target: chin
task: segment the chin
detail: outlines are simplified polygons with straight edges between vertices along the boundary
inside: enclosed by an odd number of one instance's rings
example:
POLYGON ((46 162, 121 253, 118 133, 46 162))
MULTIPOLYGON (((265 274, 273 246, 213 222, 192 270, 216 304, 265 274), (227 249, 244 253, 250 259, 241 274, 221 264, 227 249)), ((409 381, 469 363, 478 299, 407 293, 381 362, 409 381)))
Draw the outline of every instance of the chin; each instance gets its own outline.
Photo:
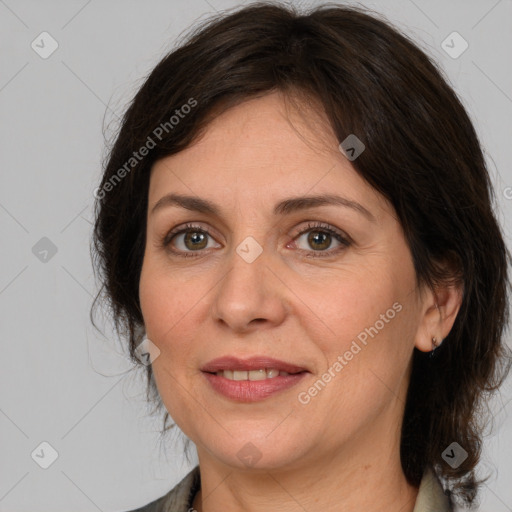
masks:
MULTIPOLYGON (((272 427, 265 429, 264 433, 258 432, 251 436, 246 430, 245 435, 231 437, 227 433, 220 443, 218 438, 214 440, 202 440, 202 445, 209 447, 209 457, 213 456, 225 465, 239 470, 258 471, 268 471, 295 466, 296 462, 304 458, 304 442, 293 442, 291 436, 283 437, 275 436, 272 432, 276 425, 274 421, 272 427)), ((197 450, 200 456, 201 450, 197 450)))

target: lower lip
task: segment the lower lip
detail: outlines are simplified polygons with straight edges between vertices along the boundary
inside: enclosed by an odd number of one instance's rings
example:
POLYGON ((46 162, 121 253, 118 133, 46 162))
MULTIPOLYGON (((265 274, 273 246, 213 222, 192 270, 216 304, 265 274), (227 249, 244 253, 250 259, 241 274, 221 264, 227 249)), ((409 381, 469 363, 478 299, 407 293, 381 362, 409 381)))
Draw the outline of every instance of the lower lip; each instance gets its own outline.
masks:
POLYGON ((253 402, 262 400, 272 395, 290 388, 297 384, 306 376, 308 372, 303 372, 296 374, 285 376, 278 376, 257 381, 248 381, 250 380, 236 381, 211 373, 203 372, 205 376, 214 390, 226 397, 241 402, 253 402))

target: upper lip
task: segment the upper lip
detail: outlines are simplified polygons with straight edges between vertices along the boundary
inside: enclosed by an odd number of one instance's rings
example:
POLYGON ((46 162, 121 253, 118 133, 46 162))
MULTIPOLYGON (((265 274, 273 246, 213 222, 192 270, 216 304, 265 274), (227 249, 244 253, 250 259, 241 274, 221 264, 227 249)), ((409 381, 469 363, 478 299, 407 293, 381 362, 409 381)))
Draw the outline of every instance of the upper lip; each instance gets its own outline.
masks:
POLYGON ((245 359, 241 359, 234 356, 226 356, 214 359, 204 365, 201 369, 202 371, 212 373, 221 370, 239 370, 246 371, 262 369, 275 369, 289 373, 298 373, 303 371, 307 371, 307 369, 303 367, 276 359, 261 355, 262 356, 255 356, 245 359))

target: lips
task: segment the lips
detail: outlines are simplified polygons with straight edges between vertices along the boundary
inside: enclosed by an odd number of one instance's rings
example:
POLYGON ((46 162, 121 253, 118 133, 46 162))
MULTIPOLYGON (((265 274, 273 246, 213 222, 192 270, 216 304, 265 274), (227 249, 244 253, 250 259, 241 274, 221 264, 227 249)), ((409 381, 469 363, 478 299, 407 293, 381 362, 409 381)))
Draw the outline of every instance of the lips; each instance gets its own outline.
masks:
POLYGON ((235 402, 244 403, 256 402, 268 399, 272 396, 289 390, 305 379, 310 373, 305 367, 266 356, 254 356, 248 359, 242 359, 232 356, 225 356, 211 361, 201 368, 205 381, 216 394, 235 402))
POLYGON ((291 374, 309 371, 306 368, 280 360, 263 356, 256 356, 246 359, 242 359, 232 356, 225 356, 213 360, 204 365, 201 369, 203 372, 212 373, 222 370, 229 370, 233 371, 237 370, 246 371, 265 369, 274 369, 291 374))

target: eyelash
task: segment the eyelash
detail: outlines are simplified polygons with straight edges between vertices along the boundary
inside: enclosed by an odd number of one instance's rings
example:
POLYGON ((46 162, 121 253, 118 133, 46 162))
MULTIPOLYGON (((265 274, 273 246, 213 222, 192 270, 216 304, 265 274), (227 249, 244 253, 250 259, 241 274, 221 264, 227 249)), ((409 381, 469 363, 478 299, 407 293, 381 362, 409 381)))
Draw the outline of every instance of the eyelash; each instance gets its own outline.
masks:
MULTIPOLYGON (((313 258, 324 257, 329 257, 347 248, 353 243, 349 236, 344 236, 339 232, 327 224, 316 222, 309 222, 305 229, 296 234, 293 240, 312 230, 316 230, 323 233, 328 233, 341 243, 341 246, 334 250, 318 251, 313 251, 305 257, 313 258)), ((178 235, 189 232, 197 232, 204 233, 213 238, 209 230, 206 228, 191 224, 187 224, 182 228, 173 230, 164 236, 160 242, 160 247, 167 250, 180 257, 191 258, 200 257, 202 250, 194 251, 177 251, 168 248, 172 240, 178 235)), ((303 249, 298 249, 299 252, 311 252, 303 249)))

